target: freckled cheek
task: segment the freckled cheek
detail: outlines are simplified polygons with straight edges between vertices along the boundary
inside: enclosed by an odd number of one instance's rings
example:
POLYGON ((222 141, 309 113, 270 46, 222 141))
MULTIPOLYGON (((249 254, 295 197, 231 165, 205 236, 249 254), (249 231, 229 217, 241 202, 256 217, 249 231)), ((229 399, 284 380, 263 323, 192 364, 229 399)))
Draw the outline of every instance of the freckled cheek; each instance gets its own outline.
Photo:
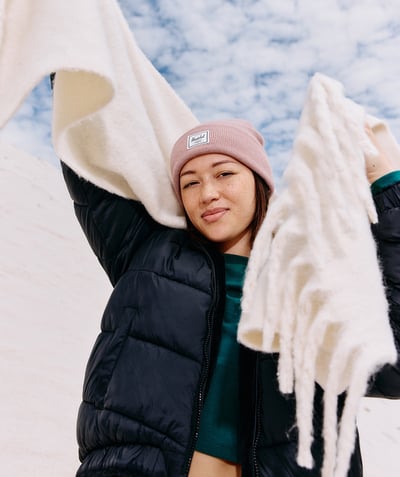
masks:
POLYGON ((239 182, 235 182, 237 183, 227 183, 221 190, 222 193, 224 194, 236 196, 242 192, 243 188, 242 184, 239 182))
POLYGON ((235 202, 240 202, 244 201, 248 202, 248 196, 251 190, 248 185, 249 184, 243 183, 239 183, 241 184, 230 185, 225 191, 226 196, 235 202))

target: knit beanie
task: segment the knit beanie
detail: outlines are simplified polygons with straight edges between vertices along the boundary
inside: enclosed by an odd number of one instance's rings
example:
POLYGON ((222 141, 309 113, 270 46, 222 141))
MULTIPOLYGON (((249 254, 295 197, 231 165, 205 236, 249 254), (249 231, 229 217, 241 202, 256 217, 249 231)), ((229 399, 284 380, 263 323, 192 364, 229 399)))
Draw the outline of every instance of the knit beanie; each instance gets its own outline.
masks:
POLYGON ((173 187, 178 199, 181 200, 180 185, 180 172, 184 165, 190 160, 196 157, 212 153, 217 153, 227 155, 239 161, 258 174, 266 183, 272 192, 274 188, 272 172, 267 155, 264 148, 264 140, 261 134, 248 121, 240 119, 224 119, 200 124, 188 131, 177 140, 172 149, 170 164, 173 187))

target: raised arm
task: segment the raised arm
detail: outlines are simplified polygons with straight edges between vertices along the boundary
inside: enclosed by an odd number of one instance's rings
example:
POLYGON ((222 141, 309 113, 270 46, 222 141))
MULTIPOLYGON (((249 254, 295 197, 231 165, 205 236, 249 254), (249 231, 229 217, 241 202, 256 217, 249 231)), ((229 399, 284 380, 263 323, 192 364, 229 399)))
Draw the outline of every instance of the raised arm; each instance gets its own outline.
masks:
POLYGON ((111 283, 115 285, 121 275, 129 265, 131 258, 137 249, 155 229, 161 226, 152 219, 140 202, 122 198, 106 191, 81 178, 70 168, 66 164, 61 163, 65 181, 70 194, 74 202, 75 213, 90 245, 110 279, 111 283))
POLYGON ((378 214, 378 223, 372 226, 372 230, 376 239, 379 257, 382 267, 390 313, 390 321, 396 344, 398 359, 396 365, 385 365, 374 377, 368 395, 377 397, 400 398, 400 172, 395 169, 390 159, 384 153, 371 130, 367 129, 370 138, 377 148, 380 154, 375 157, 366 158, 366 172, 371 185, 378 214))

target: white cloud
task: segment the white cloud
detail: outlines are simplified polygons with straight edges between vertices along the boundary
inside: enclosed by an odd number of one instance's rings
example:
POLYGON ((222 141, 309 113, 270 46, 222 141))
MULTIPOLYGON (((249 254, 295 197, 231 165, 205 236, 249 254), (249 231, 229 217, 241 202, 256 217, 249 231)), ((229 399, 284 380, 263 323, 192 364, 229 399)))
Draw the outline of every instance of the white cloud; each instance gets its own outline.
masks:
MULTIPOLYGON (((310 76, 318 70, 342 82, 348 96, 365 106, 368 111, 379 116, 386 116, 396 136, 400 138, 400 98, 397 85, 400 72, 398 57, 400 33, 400 8, 397 0, 326 0, 319 2, 312 0, 207 0, 188 2, 184 0, 154 0, 143 2, 120 0, 120 4, 139 45, 200 120, 231 116, 246 117, 265 133, 270 155, 274 158, 275 172, 280 173, 283 161, 287 159, 310 76)), ((27 148, 31 152, 51 160, 50 129, 50 99, 48 89, 41 86, 27 100, 23 108, 2 134, 27 148)))

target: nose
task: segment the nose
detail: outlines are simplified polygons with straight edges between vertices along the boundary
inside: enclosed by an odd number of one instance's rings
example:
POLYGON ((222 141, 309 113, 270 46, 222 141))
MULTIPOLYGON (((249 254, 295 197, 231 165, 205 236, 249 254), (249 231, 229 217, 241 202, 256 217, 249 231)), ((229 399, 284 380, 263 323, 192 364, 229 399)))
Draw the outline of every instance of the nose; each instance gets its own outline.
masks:
POLYGON ((219 190, 216 184, 212 181, 206 181, 202 183, 201 188, 200 198, 201 202, 206 204, 211 202, 219 198, 219 190))

